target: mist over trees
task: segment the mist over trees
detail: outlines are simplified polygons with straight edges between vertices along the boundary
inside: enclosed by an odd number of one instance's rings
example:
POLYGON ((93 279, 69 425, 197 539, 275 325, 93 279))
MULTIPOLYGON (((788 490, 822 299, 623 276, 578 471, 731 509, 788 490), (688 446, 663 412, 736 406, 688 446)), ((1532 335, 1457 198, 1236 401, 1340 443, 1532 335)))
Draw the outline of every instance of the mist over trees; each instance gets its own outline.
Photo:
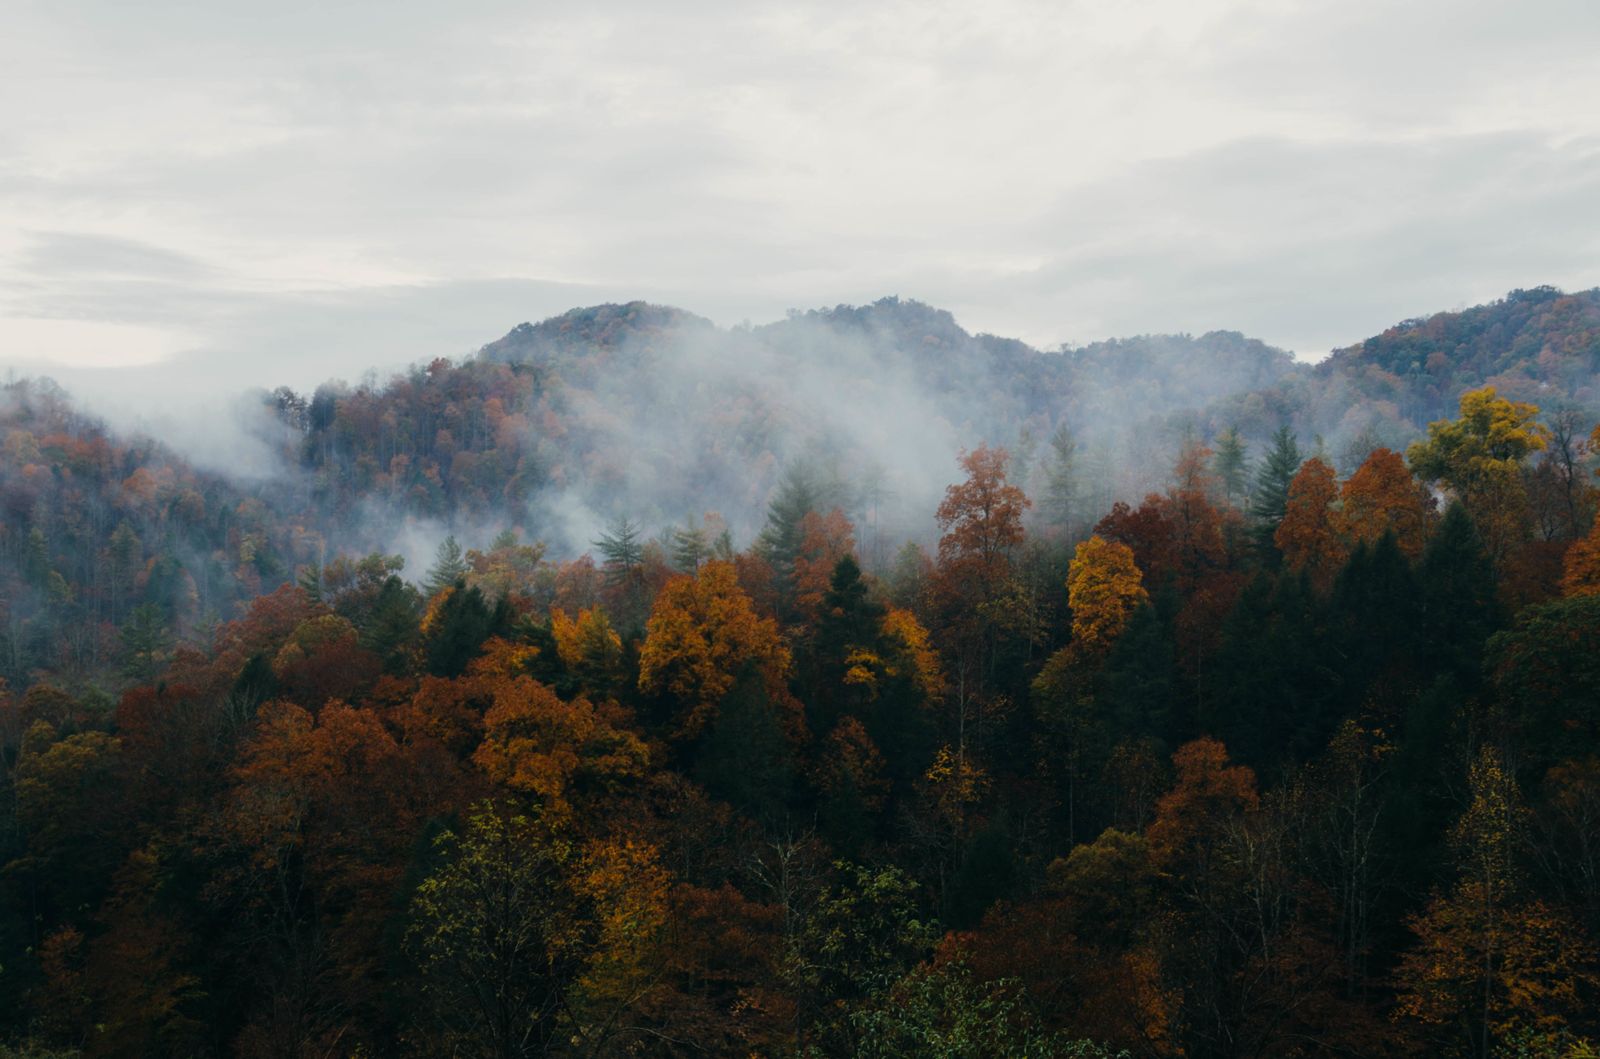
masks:
POLYGON ((948 314, 898 298, 726 331, 681 311, 636 303, 575 311, 384 381, 262 394, 246 427, 280 469, 267 477, 204 470, 153 440, 115 436, 45 380, 12 381, 0 394, 0 1038, 18 1055, 866 1055, 1043 1056, 1591 1055, 1600 1032, 1600 663, 1600 293, 1532 290, 1471 310, 1407 322, 1310 368, 1241 335, 1149 336, 1050 351, 960 329, 948 314))

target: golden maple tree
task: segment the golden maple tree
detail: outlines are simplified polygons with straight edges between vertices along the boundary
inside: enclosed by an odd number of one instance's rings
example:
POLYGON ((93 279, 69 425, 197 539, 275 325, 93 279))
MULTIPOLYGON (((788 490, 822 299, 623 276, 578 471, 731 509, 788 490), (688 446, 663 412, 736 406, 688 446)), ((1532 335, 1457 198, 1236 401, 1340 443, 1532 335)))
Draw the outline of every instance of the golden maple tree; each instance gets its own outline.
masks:
POLYGON ((1072 634, 1075 653, 1085 656, 1102 655, 1121 633, 1134 610, 1149 599, 1142 582, 1142 574, 1134 559, 1133 551, 1125 544, 1092 536, 1079 544, 1070 565, 1067 583, 1069 604, 1072 614, 1072 634))
POLYGON ((774 699, 787 696, 785 682, 791 655, 774 620, 759 616, 739 583, 735 566, 730 562, 715 560, 704 563, 697 575, 676 577, 660 592, 650 617, 640 655, 639 687, 647 693, 665 693, 677 700, 679 708, 675 735, 689 739, 700 733, 716 714, 719 703, 732 688, 742 667, 754 664, 774 699))

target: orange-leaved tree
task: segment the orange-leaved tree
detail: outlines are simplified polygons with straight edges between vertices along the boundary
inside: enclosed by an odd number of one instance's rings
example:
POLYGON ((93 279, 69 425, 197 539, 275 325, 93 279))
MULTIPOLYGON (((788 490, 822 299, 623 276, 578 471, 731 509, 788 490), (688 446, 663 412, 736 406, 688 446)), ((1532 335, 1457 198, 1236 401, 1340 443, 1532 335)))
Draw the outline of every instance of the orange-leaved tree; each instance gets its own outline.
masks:
POLYGON ((1335 506, 1339 492, 1334 470, 1325 460, 1314 457, 1305 461, 1290 483, 1284 516, 1274 533, 1274 541, 1283 556, 1286 567, 1295 574, 1304 571, 1318 590, 1326 590, 1347 556, 1341 512, 1335 506))
POLYGON ((759 616, 745 592, 740 588, 735 567, 731 562, 716 560, 706 562, 695 577, 681 576, 670 581, 658 596, 647 625, 647 632, 640 656, 639 688, 647 693, 667 693, 676 703, 675 736, 685 739, 696 737, 715 716, 722 699, 733 687, 743 666, 754 665, 774 702, 788 697, 784 683, 790 664, 790 653, 774 620, 759 616))
POLYGON ((1380 447, 1374 450, 1341 487, 1343 524, 1354 542, 1374 544, 1387 532, 1392 532, 1402 553, 1414 562, 1421 556, 1437 505, 1431 493, 1413 477, 1400 455, 1392 450, 1380 447))
POLYGON ((1562 594, 1569 597, 1600 594, 1600 518, 1586 536, 1572 543, 1565 553, 1561 586, 1562 594))
POLYGON ((985 445, 962 456, 959 463, 969 476, 963 482, 949 486, 935 516, 942 533, 939 545, 940 566, 957 563, 976 568, 984 577, 1002 573, 1010 552, 1025 539, 1021 516, 1031 504, 1021 488, 1007 483, 1006 470, 1008 455, 1005 449, 985 445))

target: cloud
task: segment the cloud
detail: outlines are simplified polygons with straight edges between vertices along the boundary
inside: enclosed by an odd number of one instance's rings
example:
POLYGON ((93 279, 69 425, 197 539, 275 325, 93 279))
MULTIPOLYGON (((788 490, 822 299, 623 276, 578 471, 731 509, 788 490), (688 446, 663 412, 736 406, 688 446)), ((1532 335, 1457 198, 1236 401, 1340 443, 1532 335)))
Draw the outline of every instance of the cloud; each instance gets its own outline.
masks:
POLYGON ((1076 2, 735 3, 555 5, 290 2, 274 5, 152 3, 18 4, 0 56, 15 91, 0 97, 0 363, 24 367, 24 320, 90 321, 108 328, 104 362, 120 363, 114 334, 183 375, 174 385, 287 382, 465 351, 511 326, 587 301, 643 299, 676 303, 725 323, 896 293, 951 307, 967 326, 1048 344, 1132 332, 1235 328, 1310 354, 1362 337, 1398 318, 1546 282, 1578 287, 1600 282, 1587 224, 1594 187, 1600 17, 1586 0, 1424 0, 1399 7, 1370 0, 1186 0, 1135 5, 1076 2), (161 329, 163 342, 139 346, 134 328, 161 329))

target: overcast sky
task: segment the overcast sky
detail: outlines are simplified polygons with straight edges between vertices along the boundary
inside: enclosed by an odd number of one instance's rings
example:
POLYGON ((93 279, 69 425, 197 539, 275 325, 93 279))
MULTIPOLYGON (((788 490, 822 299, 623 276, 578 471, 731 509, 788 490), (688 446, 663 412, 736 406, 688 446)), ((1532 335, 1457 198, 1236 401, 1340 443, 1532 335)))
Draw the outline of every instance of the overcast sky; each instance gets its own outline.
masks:
POLYGON ((963 325, 1051 346, 1141 332, 1235 329, 1314 358, 1401 319, 1547 283, 1574 289, 1600 284, 1600 4, 1592 0, 1354 0, 815 3, 521 3, 0 0, 0 366, 52 372, 78 390, 133 393, 152 380, 193 391, 315 381, 471 350, 518 324, 588 303, 642 298, 676 304, 726 324, 893 293, 950 308, 963 325))

